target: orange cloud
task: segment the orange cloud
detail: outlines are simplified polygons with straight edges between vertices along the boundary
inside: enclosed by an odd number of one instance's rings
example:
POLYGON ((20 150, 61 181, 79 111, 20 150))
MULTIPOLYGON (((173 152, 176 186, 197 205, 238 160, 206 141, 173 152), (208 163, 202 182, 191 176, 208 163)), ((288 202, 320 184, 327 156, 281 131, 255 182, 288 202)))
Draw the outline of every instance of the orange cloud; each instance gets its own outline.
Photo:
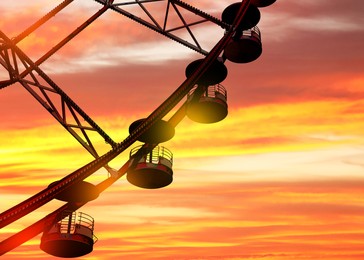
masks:
MULTIPOLYGON (((355 255, 362 255, 360 244, 363 236, 360 232, 363 220, 360 193, 361 181, 331 182, 322 181, 294 183, 285 182, 267 183, 235 183, 225 184, 223 189, 218 185, 206 187, 167 189, 155 191, 145 191, 138 189, 128 190, 123 196, 123 190, 107 192, 84 209, 92 212, 96 220, 96 234, 101 240, 95 244, 95 249, 90 257, 100 257, 105 260, 117 257, 133 257, 137 259, 166 259, 170 258, 183 259, 199 258, 208 259, 248 259, 254 257, 258 259, 316 259, 320 256, 324 259, 338 259, 345 256, 349 259, 355 259, 355 255), (145 207, 142 214, 137 210, 127 210, 131 207, 145 207), (115 214, 121 214, 122 218, 108 218, 115 214), (114 196, 118 196, 119 200, 115 203, 114 196), (188 214, 195 210, 199 211, 192 215, 188 214), (185 207, 186 211, 177 211, 185 207), (155 210, 156 214, 152 213, 149 209, 155 210), (197 214, 199 213, 208 212, 210 214, 197 214), (137 219, 142 220, 135 223, 137 219)), ((10 258, 19 254, 38 246, 34 245, 18 248, 15 252, 9 253, 10 258)), ((39 257, 46 257, 38 250, 39 257)))
MULTIPOLYGON (((176 128, 176 136, 165 144, 174 154, 174 181, 169 187, 159 190, 142 190, 132 186, 123 178, 95 200, 81 209, 96 218, 95 234, 99 237, 94 252, 85 259, 258 259, 278 260, 305 259, 350 260, 363 258, 362 158, 363 128, 363 66, 361 10, 355 1, 322 3, 278 1, 273 7, 264 9, 261 25, 263 36, 263 55, 255 62, 243 65, 227 63, 230 75, 223 84, 228 90, 229 115, 223 122, 211 125, 201 125, 186 119, 176 128)), ((116 141, 120 141, 127 136, 129 123, 149 114, 185 79, 184 70, 196 55, 180 51, 178 44, 164 45, 167 39, 113 12, 107 12, 41 67, 116 141)), ((0 95, 1 129, 0 170, 2 210, 7 209, 93 159, 65 130, 17 84, 2 90, 0 95)), ((102 6, 97 4, 74 3, 46 26, 18 44, 35 60, 102 6)), ((27 8, 18 9, 19 2, 0 4, 0 9, 4 10, 0 28, 13 37, 54 6, 48 0, 38 4, 28 2, 27 8)), ((37 259, 50 259, 39 248, 39 236, 7 254, 6 259, 32 258, 37 259)), ((53 201, 41 209, 1 231, 2 239, 23 228, 58 207, 62 203, 53 201)), ((200 2, 195 4, 216 14, 228 5, 228 1, 200 2)), ((102 169, 89 179, 95 183, 105 179, 108 174, 102 169)), ((218 41, 208 27, 203 27, 206 41, 218 41)), ((127 152, 111 162, 117 167, 128 158, 127 152)), ((95 144, 104 152, 110 148, 99 139, 95 144)))

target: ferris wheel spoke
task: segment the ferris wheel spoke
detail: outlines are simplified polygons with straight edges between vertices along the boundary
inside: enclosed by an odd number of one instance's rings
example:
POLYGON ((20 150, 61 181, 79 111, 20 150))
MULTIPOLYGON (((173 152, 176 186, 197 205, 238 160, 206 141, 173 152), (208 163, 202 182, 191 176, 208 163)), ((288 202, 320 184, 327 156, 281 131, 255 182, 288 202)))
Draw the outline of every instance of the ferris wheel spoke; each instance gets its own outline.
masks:
MULTIPOLYGON (((19 75, 19 72, 17 67, 16 56, 11 60, 7 57, 9 49, 9 42, 8 42, 0 37, 0 63, 5 69, 9 71, 9 80, 1 81, 0 84, 0 89, 4 88, 16 82, 16 80, 11 72, 15 69, 18 75, 17 79, 18 78, 24 78, 30 71, 29 69, 24 71, 19 75)), ((84 22, 57 44, 35 62, 36 66, 40 65, 54 54, 69 42, 86 28, 99 17, 108 10, 108 5, 105 5, 93 15, 84 22)), ((56 14, 62 10, 74 0, 66 0, 59 5, 50 12, 21 33, 17 36, 12 39, 11 45, 15 45, 31 33, 38 28, 56 14)), ((10 50, 14 57, 14 52, 10 47, 10 50)))
POLYGON ((53 9, 40 19, 34 23, 17 36, 13 39, 14 43, 18 43, 19 42, 37 29, 53 17, 67 6, 75 0, 64 0, 64 1, 53 9))
MULTIPOLYGON (((132 1, 124 2, 115 1, 109 5, 109 8, 147 27, 152 30, 165 36, 189 48, 206 56, 209 53, 208 46, 203 46, 202 42, 205 40, 192 28, 203 23, 210 22, 211 25, 215 25, 226 30, 232 26, 225 23, 221 20, 213 16, 179 0, 136 0, 132 1), (160 17, 160 8, 165 8, 164 17, 160 17), (158 15, 153 8, 158 6, 158 15), (190 21, 192 16, 194 20, 190 21)), ((93 0, 105 6, 109 3, 105 0, 93 0)))
POLYGON ((6 41, 13 55, 8 55, 13 57, 13 63, 8 62, 9 72, 13 77, 14 80, 19 82, 49 113, 85 147, 96 159, 98 155, 91 139, 89 132, 97 132, 103 139, 107 143, 113 147, 116 145, 116 142, 93 121, 90 116, 85 113, 62 89, 22 51, 8 38, 0 31, 0 36, 6 41), (24 71, 19 74, 19 67, 21 67, 24 71), (22 75, 28 75, 25 77, 22 75))

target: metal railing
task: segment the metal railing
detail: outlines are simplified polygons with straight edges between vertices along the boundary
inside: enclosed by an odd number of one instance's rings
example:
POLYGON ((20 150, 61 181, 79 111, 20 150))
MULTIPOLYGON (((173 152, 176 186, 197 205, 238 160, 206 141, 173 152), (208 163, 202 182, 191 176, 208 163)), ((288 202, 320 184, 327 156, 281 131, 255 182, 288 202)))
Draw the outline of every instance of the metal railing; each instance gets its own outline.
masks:
POLYGON ((258 27, 256 26, 255 26, 250 29, 242 31, 242 36, 240 37, 253 37, 258 39, 261 40, 261 33, 258 27))
POLYGON ((59 232, 62 234, 72 234, 76 233, 76 228, 79 227, 87 228, 88 229, 93 233, 94 227, 94 220, 90 215, 80 212, 78 213, 78 217, 76 221, 76 212, 72 212, 66 211, 64 213, 63 211, 64 217, 61 221, 60 220, 57 224, 59 227, 59 232))
POLYGON ((59 232, 62 234, 72 234, 75 232, 76 226, 76 213, 74 212, 64 211, 66 212, 63 212, 64 217, 62 219, 58 224, 59 226, 59 232))
POLYGON ((94 229, 94 219, 89 215, 82 212, 80 212, 78 216, 78 223, 75 224, 86 227, 93 231, 94 229))
MULTIPOLYGON (((220 84, 215 84, 217 85, 212 85, 207 87, 205 92, 203 93, 202 97, 217 98, 222 99, 226 101, 227 99, 227 92, 225 88, 220 84)), ((198 86, 196 85, 189 93, 187 97, 187 98, 189 101, 192 97, 194 93, 194 92, 198 86)))
MULTIPOLYGON (((153 150, 143 156, 142 159, 143 161, 148 163, 159 164, 161 158, 166 160, 173 164, 173 155, 171 151, 166 148, 162 146, 156 146, 153 150)), ((131 157, 139 151, 139 149, 143 146, 138 146, 131 149, 130 153, 130 157, 131 157)))

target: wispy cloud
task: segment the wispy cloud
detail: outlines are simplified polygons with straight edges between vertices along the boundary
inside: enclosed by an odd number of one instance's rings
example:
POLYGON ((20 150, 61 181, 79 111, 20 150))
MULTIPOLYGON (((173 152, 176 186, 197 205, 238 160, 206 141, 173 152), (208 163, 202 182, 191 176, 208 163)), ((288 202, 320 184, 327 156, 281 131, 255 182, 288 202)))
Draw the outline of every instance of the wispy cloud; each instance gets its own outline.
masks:
MULTIPOLYGON (((84 259, 259 259, 270 260, 313 259, 338 260, 363 258, 363 177, 363 77, 362 72, 364 56, 362 49, 362 4, 355 0, 345 1, 334 0, 293 2, 286 0, 278 0, 272 7, 261 9, 262 19, 258 26, 262 30, 263 54, 257 61, 249 64, 226 63, 229 74, 223 85, 228 89, 229 116, 218 124, 200 125, 186 118, 177 126, 175 137, 164 145, 174 152, 174 181, 169 187, 157 190, 145 190, 132 186, 123 178, 81 210, 95 217, 95 233, 99 238, 94 251, 84 259)), ((145 117, 172 93, 185 79, 184 69, 192 61, 201 56, 113 12, 109 11, 41 66, 115 141, 122 141, 128 134, 128 127, 134 120, 145 117)), ((6 210, 91 160, 91 156, 18 84, 1 90, 0 171, 1 209, 6 210)), ((79 3, 75 1, 48 24, 18 44, 33 59, 37 59, 102 6, 91 1, 79 3)), ((0 4, 3 15, 0 28, 12 38, 51 9, 54 4, 44 0, 36 2, 20 1, 0 4)), ((59 201, 53 201, 41 209, 1 231, 1 238, 8 237, 61 205, 59 201)), ((48 259, 48 255, 39 250, 39 236, 5 256, 9 259, 27 258, 48 259)), ((218 17, 225 6, 235 1, 187 1, 218 17)), ((224 32, 202 25, 198 32, 205 44, 217 42, 224 32)), ((87 180, 96 183, 106 178, 106 171, 102 169, 87 180)), ((117 168, 129 157, 127 151, 110 163, 117 168)), ((111 148, 101 138, 94 144, 104 152, 111 148)), ((1 70, 2 79, 8 75, 1 70)))

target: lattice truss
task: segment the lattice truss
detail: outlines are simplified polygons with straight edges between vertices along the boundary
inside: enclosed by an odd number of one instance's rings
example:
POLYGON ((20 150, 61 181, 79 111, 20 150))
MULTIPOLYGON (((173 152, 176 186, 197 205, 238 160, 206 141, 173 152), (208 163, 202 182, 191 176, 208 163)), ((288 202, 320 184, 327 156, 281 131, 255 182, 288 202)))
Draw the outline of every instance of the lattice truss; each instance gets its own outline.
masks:
POLYGON ((203 49, 201 42, 206 39, 198 39, 197 33, 194 33, 194 27, 203 23, 213 23, 224 28, 229 28, 229 26, 218 19, 190 5, 178 0, 169 0, 169 1, 157 0, 115 1, 95 0, 104 6, 68 36, 40 58, 36 61, 33 61, 15 45, 35 30, 68 5, 74 1, 66 0, 45 16, 11 41, 4 33, 0 33, 1 44, 0 51, 0 64, 9 72, 9 80, 1 81, 0 88, 6 87, 16 82, 18 82, 68 131, 76 138, 86 150, 96 158, 99 157, 90 132, 96 132, 113 148, 117 143, 109 136, 46 74, 39 66, 83 30, 98 17, 108 9, 111 9, 167 37, 204 55, 208 54, 207 50, 203 49), (165 14, 161 17, 160 13, 165 14))
MULTIPOLYGON (((0 64, 8 72, 8 78, 0 81, 0 89, 19 83, 89 152, 96 159, 66 176, 54 185, 43 190, 23 202, 0 214, 0 228, 4 227, 38 208, 53 199, 56 195, 86 178, 102 167, 106 167, 111 174, 109 178, 97 185, 100 192, 104 190, 124 174, 133 162, 132 158, 116 171, 106 165, 133 144, 137 138, 170 112, 187 94, 195 85, 197 81, 209 67, 220 55, 226 45, 230 41, 250 4, 249 0, 242 1, 237 17, 231 25, 227 25, 219 19, 179 0, 142 0, 128 1, 94 0, 102 6, 98 11, 42 56, 36 61, 31 60, 17 45, 21 41, 48 21, 54 16, 75 1, 71 0, 65 0, 38 21, 30 26, 16 37, 10 38, 0 30, 0 64), (124 140, 118 143, 113 140, 40 68, 41 64, 69 42, 108 9, 112 10, 137 22, 205 56, 204 60, 190 76, 124 140), (201 39, 194 31, 200 24, 209 23, 222 29, 222 37, 211 49, 206 49, 202 42, 207 39, 201 39), (95 133, 111 146, 111 150, 103 155, 99 155, 93 139, 95 133)), ((76 204, 69 202, 62 207, 20 232, 0 243, 0 255, 8 251, 26 241, 42 231, 45 226, 60 220, 60 213, 66 210, 73 211, 82 206, 83 202, 76 204)), ((175 127, 185 115, 184 104, 169 120, 175 127)), ((146 144, 143 149, 147 150, 154 147, 146 144)), ((134 158, 138 158, 141 154, 137 153, 134 158)))

